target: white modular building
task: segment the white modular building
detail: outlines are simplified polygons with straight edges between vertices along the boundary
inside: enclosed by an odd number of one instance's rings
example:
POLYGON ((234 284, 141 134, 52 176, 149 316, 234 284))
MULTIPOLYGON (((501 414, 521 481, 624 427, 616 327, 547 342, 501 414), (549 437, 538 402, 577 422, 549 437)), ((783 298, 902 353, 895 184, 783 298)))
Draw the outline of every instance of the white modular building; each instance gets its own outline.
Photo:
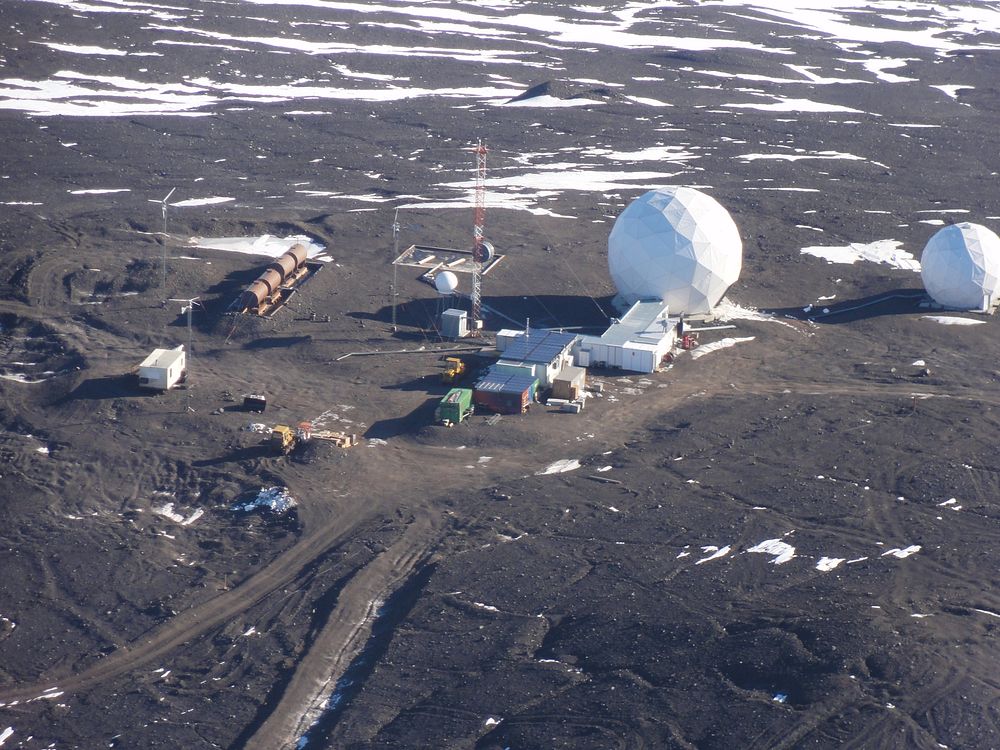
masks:
POLYGON ((160 390, 168 390, 174 387, 184 376, 186 368, 186 357, 183 345, 173 349, 155 349, 138 367, 139 387, 160 390))
POLYGON ((634 303, 622 318, 617 320, 600 336, 581 336, 574 349, 576 365, 583 367, 604 367, 642 373, 652 373, 659 369, 665 357, 675 344, 679 319, 669 317, 669 306, 660 300, 641 300, 634 303))

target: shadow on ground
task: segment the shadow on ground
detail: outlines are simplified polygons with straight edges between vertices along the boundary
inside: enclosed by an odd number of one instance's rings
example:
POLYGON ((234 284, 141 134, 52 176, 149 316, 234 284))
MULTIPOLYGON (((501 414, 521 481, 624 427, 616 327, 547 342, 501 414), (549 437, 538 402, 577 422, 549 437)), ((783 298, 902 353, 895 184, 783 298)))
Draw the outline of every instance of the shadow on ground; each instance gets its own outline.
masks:
POLYGON ((779 308, 763 311, 777 316, 788 317, 824 324, 842 324, 864 319, 894 315, 910 315, 926 310, 920 306, 928 300, 927 295, 924 289, 898 289, 855 300, 847 300, 838 304, 824 305, 810 305, 806 307, 779 308))
POLYGON ((371 425, 364 435, 366 439, 378 438, 384 440, 411 433, 432 422, 436 407, 442 396, 431 396, 425 402, 405 416, 387 419, 378 421, 371 425))
POLYGON ((157 390, 139 389, 136 376, 129 374, 119 374, 115 375, 91 378, 82 382, 68 394, 67 400, 99 400, 132 397, 147 397, 160 394, 157 390))
MULTIPOLYGON (((529 296, 487 296, 483 298, 482 308, 486 329, 493 330, 508 328, 524 328, 529 319, 532 328, 565 328, 569 329, 590 328, 603 331, 607 326, 611 317, 617 314, 611 304, 612 297, 595 298, 576 295, 533 295, 529 296)), ((422 298, 401 303, 396 306, 397 323, 401 325, 438 329, 439 304, 437 298, 422 298)), ((391 323, 392 317, 392 306, 385 306, 373 314, 355 312, 355 317, 391 323)), ((453 306, 468 311, 471 305, 466 297, 451 297, 453 306)))

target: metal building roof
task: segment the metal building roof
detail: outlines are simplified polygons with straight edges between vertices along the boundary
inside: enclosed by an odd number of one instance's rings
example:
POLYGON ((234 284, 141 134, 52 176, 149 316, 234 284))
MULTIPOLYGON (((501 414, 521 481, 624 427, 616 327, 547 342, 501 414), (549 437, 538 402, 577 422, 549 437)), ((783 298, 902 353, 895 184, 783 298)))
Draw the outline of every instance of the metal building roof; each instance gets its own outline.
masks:
POLYGON ((529 330, 527 334, 523 334, 518 336, 505 347, 503 355, 504 360, 513 360, 530 363, 549 364, 576 341, 577 336, 573 334, 542 330, 529 330))
POLYGON ((671 333, 677 324, 677 318, 669 317, 667 304, 658 300, 641 300, 634 303, 621 319, 616 321, 600 336, 582 336, 583 344, 599 344, 622 347, 628 344, 656 344, 671 333))
POLYGON ((174 349, 154 349, 152 353, 147 356, 140 365, 140 368, 159 368, 164 369, 168 368, 180 359, 184 357, 184 350, 182 345, 174 349))
POLYGON ((486 391, 498 393, 522 393, 536 385, 538 379, 530 374, 513 373, 497 371, 492 367, 487 370, 486 374, 475 383, 474 390, 479 391, 486 391))

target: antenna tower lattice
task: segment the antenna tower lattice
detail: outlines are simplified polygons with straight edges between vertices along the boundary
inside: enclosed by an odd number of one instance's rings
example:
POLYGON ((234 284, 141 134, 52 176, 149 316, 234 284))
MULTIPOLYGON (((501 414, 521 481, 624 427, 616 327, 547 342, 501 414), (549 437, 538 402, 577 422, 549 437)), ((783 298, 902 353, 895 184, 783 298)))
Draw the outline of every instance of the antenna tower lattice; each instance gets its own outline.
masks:
POLYGON ((476 175, 474 221, 473 269, 472 276, 471 301, 471 326, 473 330, 478 330, 481 323, 481 274, 483 258, 483 250, 485 211, 485 194, 486 160, 487 149, 480 140, 475 150, 477 171, 476 175))
POLYGON ((398 244, 398 240, 400 228, 398 214, 398 208, 396 208, 392 225, 393 243, 393 256, 392 260, 393 268, 393 276, 391 290, 391 294, 392 316, 391 320, 393 333, 397 330, 397 293, 396 289, 397 283, 397 266, 395 262, 399 255, 398 244))

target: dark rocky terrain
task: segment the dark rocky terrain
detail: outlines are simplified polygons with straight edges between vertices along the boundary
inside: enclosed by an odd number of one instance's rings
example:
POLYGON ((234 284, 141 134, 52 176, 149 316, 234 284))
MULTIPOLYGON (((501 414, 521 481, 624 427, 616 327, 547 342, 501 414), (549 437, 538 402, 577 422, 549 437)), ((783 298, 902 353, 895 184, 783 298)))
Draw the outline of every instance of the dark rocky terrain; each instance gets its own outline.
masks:
MULTIPOLYGON (((997 324, 941 325, 920 305, 920 275, 887 263, 830 264, 801 248, 892 240, 916 257, 938 225, 962 219, 1000 228, 997 163, 1000 3, 833 3, 824 12, 778 3, 468 3, 70 2, 4 2, 0 59, 0 423, 0 746, 6 748, 418 748, 990 748, 1000 746, 997 671, 1000 405, 997 324), (648 376, 596 373, 606 390, 576 416, 536 406, 523 418, 477 416, 452 430, 431 426, 442 343, 432 327, 436 298, 413 269, 399 269, 399 330, 389 325, 393 211, 399 208, 400 243, 466 247, 472 242, 473 145, 489 145, 487 235, 507 257, 484 281, 487 336, 529 316, 534 326, 601 326, 611 310, 606 235, 628 200, 662 183, 700 186, 729 209, 744 237, 743 278, 730 290, 736 330, 703 333, 703 345, 729 336, 750 339, 648 376), (334 257, 272 321, 237 323, 221 314, 267 259, 191 246, 190 237, 308 236, 334 257), (188 342, 178 298, 196 297, 188 387, 163 394, 141 394, 129 373, 152 348, 188 342), (350 451, 315 443, 287 458, 273 455, 245 425, 310 420, 364 436, 350 451), (287 486, 299 504, 287 515, 233 512, 232 504, 274 484, 287 486), (264 417, 244 414, 227 394, 267 393, 264 417), (174 187, 165 235, 157 202, 174 187), (563 458, 581 462, 572 472, 540 473, 563 458), (341 358, 345 353, 404 349, 414 353, 341 358), (893 291, 902 298, 854 309, 893 291)), ((465 351, 471 368, 490 358, 465 351)))

